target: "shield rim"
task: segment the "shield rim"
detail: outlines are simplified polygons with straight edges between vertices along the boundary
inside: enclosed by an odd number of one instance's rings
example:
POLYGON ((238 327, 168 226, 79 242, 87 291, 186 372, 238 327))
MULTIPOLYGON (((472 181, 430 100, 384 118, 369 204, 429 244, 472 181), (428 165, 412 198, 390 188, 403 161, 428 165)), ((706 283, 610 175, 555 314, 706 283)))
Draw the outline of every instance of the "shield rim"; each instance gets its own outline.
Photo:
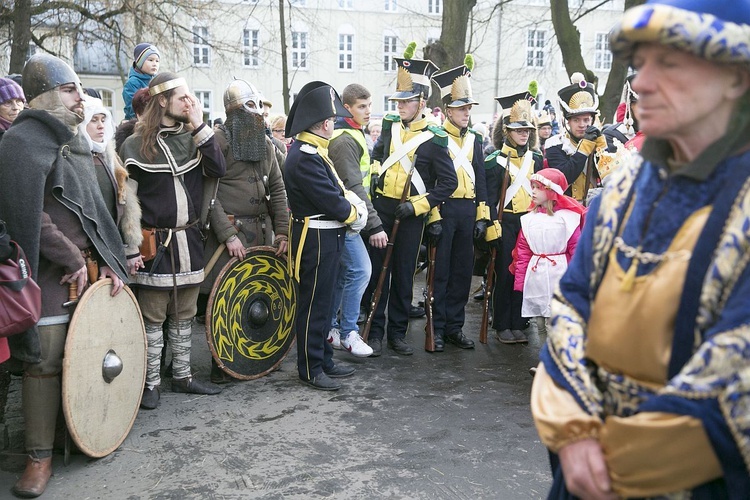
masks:
MULTIPOLYGON (((127 429, 114 445, 102 451, 94 451, 82 440, 76 430, 75 426, 71 424, 72 417, 67 402, 66 394, 68 393, 66 381, 66 374, 69 370, 70 360, 68 338, 66 334, 61 382, 62 406, 67 429, 76 446, 86 455, 93 458, 102 458, 116 451, 127 437, 132 429, 139 412, 142 395, 141 391, 133 410, 127 429)), ((143 365, 142 380, 135 386, 143 387, 146 381, 147 353, 147 339, 141 310, 135 295, 126 284, 120 293, 125 293, 130 297, 138 312, 140 327, 143 337, 143 365)), ((109 286, 114 282, 111 278, 99 279, 89 286, 80 299, 84 300, 85 296, 100 288, 109 286)), ((71 316, 68 331, 73 328, 81 314, 80 301, 71 316)))
MULTIPOLYGON (((235 264, 241 260, 236 257, 232 257, 222 268, 214 281, 206 306, 205 325, 206 340, 213 359, 220 369, 235 379, 243 381, 259 379, 278 369, 279 365, 285 360, 289 353, 296 343, 296 333, 295 325, 292 326, 292 339, 287 350, 283 354, 278 361, 265 370, 255 375, 245 375, 234 371, 225 365, 218 355, 212 341, 213 337, 212 333, 210 312, 212 311, 215 298, 216 286, 228 270, 232 268, 235 264)), ((262 245, 247 248, 247 253, 268 252, 275 254, 277 249, 274 246, 262 245)), ((286 261, 286 255, 276 256, 286 261)))

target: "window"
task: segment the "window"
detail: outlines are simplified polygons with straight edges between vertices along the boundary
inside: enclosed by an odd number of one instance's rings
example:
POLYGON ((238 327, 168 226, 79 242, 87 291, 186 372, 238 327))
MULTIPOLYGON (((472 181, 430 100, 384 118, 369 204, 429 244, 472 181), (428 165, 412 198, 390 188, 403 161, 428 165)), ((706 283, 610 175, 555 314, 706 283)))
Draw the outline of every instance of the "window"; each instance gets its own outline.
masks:
POLYGON ((529 30, 527 40, 527 50, 526 67, 543 68, 545 65, 545 46, 546 32, 542 30, 529 30))
POLYGON ((397 37, 393 36, 385 35, 384 38, 384 46, 383 59, 384 65, 383 70, 387 72, 392 71, 396 71, 397 67, 397 61, 393 58, 398 56, 397 49, 397 37))
POLYGON ((384 9, 386 11, 395 12, 397 9, 397 0, 385 0, 384 9))
POLYGON ((211 113, 211 91, 195 91, 195 95, 198 100, 201 104, 203 112, 203 122, 208 123, 211 113))
POLYGON ((612 54, 609 48, 609 35, 605 32, 597 32, 595 40, 595 56, 594 69, 601 71, 609 71, 612 66, 612 54))
POLYGON ((248 67, 257 67, 260 65, 258 56, 260 48, 259 30, 255 29, 243 29, 243 66, 248 67))
POLYGON ((98 91, 101 97, 102 105, 109 111, 112 116, 113 121, 116 128, 117 122, 117 118, 114 107, 114 93, 112 90, 103 88, 95 88, 96 91, 98 91))
POLYGON ((111 90, 98 88, 97 90, 101 96, 103 106, 111 111, 113 110, 113 93, 111 90))
POLYGON ((195 66, 210 66, 210 54, 209 35, 207 27, 195 26, 193 29, 193 62, 195 66))
POLYGON ((389 93, 388 95, 384 95, 383 100, 383 109, 384 113, 393 112, 397 112, 397 101, 392 101, 388 99, 392 96, 389 93))
POLYGON ((349 71, 353 70, 353 43, 354 35, 348 34, 339 34, 339 70, 349 71))
POLYGON ((428 13, 433 14, 440 14, 442 11, 442 0, 428 0, 428 13))
POLYGON ((353 0, 338 0, 338 2, 339 8, 346 9, 352 9, 353 7, 353 0))
POLYGON ((307 61, 308 53, 308 33, 301 31, 292 31, 292 50, 291 54, 292 56, 292 67, 296 69, 308 69, 307 61))

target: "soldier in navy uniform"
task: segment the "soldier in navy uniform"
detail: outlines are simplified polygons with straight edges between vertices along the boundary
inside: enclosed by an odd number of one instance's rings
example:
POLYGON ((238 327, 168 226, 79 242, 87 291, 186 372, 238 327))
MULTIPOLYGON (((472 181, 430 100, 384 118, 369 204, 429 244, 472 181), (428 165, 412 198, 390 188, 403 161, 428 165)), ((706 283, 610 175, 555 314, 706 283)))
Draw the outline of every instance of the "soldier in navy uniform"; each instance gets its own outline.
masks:
POLYGON ((571 85, 558 90, 559 103, 565 119, 565 131, 550 138, 545 142, 545 156, 549 167, 556 168, 565 174, 569 187, 566 193, 582 203, 586 201, 588 188, 598 187, 600 180, 595 165, 596 158, 588 159, 599 150, 606 150, 607 144, 601 130, 594 125, 598 112, 599 100, 593 85, 585 81, 581 73, 574 73, 571 77, 571 85))
MULTIPOLYGON (((411 304, 414 273, 426 214, 448 198, 459 185, 447 148, 447 134, 441 127, 431 125, 424 111, 430 88, 430 76, 439 69, 429 60, 397 58, 397 91, 389 98, 398 103, 398 115, 386 115, 383 120, 382 133, 373 149, 373 174, 380 173, 370 184, 374 194, 372 201, 389 239, 396 219, 401 220, 388 270, 390 277, 386 276, 377 309, 374 314, 368 342, 373 349, 373 356, 379 356, 382 349, 382 340, 386 332, 385 310, 388 306, 388 346, 401 355, 413 355, 413 348, 405 341, 411 304), (415 157, 416 159, 406 202, 399 202, 415 157)), ((371 254, 373 274, 369 292, 374 292, 386 250, 373 248, 371 254)), ((427 235, 437 241, 442 230, 439 221, 427 226, 427 235)))
POLYGON ((499 249, 495 266, 495 278, 493 294, 493 326, 496 331, 496 338, 503 343, 527 343, 528 339, 523 331, 527 326, 527 321, 521 316, 522 292, 514 291, 514 279, 509 268, 521 225, 520 218, 527 213, 531 204, 531 175, 543 168, 543 157, 537 148, 537 130, 532 105, 536 101, 528 91, 497 99, 504 111, 495 125, 494 138, 495 144, 499 149, 486 158, 485 165, 487 180, 488 200, 493 212, 493 226, 488 229, 488 240, 499 241, 499 249), (507 172, 509 176, 504 199, 500 202, 502 181, 507 172), (503 217, 501 226, 494 218, 498 214, 496 210, 503 210, 503 217))
POLYGON ((490 210, 486 203, 487 196, 485 180, 484 157, 482 149, 483 137, 468 127, 472 106, 478 104, 472 97, 470 81, 473 59, 468 55, 465 64, 447 71, 434 75, 433 79, 440 89, 446 117, 443 127, 448 134, 448 147, 458 181, 458 187, 442 205, 439 212, 442 232, 436 251, 433 298, 433 319, 435 351, 440 352, 444 350, 444 342, 465 349, 474 348, 474 342, 466 337, 462 330, 465 318, 465 308, 470 291, 473 263, 473 239, 483 248, 490 217, 490 210))
POLYGON ((342 386, 334 379, 353 375, 355 368, 333 363, 333 348, 326 340, 330 324, 330 313, 333 289, 336 282, 337 270, 347 228, 358 232, 365 226, 367 219, 367 206, 357 195, 346 190, 334 171, 332 162, 327 155, 329 139, 333 136, 335 116, 352 117, 344 108, 338 95, 330 85, 316 81, 307 84, 300 91, 290 110, 285 132, 286 137, 295 137, 287 156, 283 173, 291 215, 292 225, 289 238, 289 260, 292 275, 299 281, 298 309, 296 319, 296 327, 299 377, 304 382, 319 390, 337 390, 342 386))

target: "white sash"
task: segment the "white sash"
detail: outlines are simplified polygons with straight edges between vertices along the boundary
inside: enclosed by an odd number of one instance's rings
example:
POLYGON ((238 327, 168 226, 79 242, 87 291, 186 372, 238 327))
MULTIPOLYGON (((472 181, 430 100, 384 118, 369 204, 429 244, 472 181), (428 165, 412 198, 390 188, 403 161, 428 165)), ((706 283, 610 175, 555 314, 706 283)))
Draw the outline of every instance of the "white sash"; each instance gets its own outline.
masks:
MULTIPOLYGON (((391 141, 394 146, 394 150, 381 166, 381 175, 389 168, 395 164, 399 163, 407 176, 412 167, 412 161, 408 158, 408 153, 432 138, 434 134, 427 130, 422 132, 405 143, 402 143, 401 134, 403 130, 402 122, 396 122, 391 134, 391 141)), ((418 171, 414 168, 411 181, 420 195, 426 193, 426 187, 418 171)))
POLYGON ((503 207, 504 209, 522 187, 530 195, 532 194, 532 190, 529 175, 530 170, 533 165, 533 152, 528 150, 523 157, 523 161, 519 170, 510 160, 509 155, 506 165, 509 170, 510 175, 513 177, 513 183, 508 187, 503 207))
POLYGON ((463 147, 459 149, 458 145, 453 137, 449 135, 448 148, 450 152, 454 155, 453 161, 456 174, 462 168, 471 179, 472 183, 475 184, 475 174, 474 169, 469 159, 470 155, 472 155, 474 142, 473 137, 471 137, 467 134, 463 147))

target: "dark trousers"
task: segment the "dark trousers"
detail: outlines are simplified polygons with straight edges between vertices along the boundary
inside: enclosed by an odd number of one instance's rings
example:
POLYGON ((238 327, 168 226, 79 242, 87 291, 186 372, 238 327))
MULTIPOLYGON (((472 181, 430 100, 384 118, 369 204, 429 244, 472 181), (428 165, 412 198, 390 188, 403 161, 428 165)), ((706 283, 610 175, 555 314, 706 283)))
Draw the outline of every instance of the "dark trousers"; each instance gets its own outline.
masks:
MULTIPOLYGON (((396 239, 378 305, 374 315, 369 337, 382 340, 385 334, 386 306, 388 311, 388 321, 387 334, 389 339, 405 338, 408 327, 408 312, 411 306, 413 281, 424 224, 423 217, 410 216, 400 221, 396 239)), ((382 197, 376 197, 372 202, 390 239, 395 221, 394 212, 400 200, 382 197)), ((366 293, 369 298, 375 291, 387 249, 371 248, 372 274, 370 284, 366 293)))
POLYGON ((448 199, 441 208, 442 222, 442 234, 437 246, 433 295, 433 322, 435 335, 456 334, 462 330, 465 318, 465 308, 470 292, 473 262, 473 231, 476 209, 474 201, 469 199, 448 199))
POLYGON ((521 292, 514 291, 514 275, 510 273, 509 267, 512 262, 512 254, 521 228, 520 217, 526 213, 515 213, 505 212, 502 221, 502 247, 496 258, 495 269, 495 283, 493 291, 493 328, 498 331, 507 330, 524 330, 526 321, 521 317, 521 312, 523 296, 521 292))
POLYGON ((335 285, 340 256, 344 242, 345 228, 335 229, 308 229, 303 248, 299 249, 299 244, 303 225, 295 221, 292 225, 292 243, 295 247, 293 259, 301 249, 302 253, 299 268, 299 291, 297 303, 298 308, 295 325, 296 329, 298 362, 298 371, 301 379, 310 380, 322 372, 333 368, 333 349, 326 339, 330 326, 330 313, 333 289, 335 285))

